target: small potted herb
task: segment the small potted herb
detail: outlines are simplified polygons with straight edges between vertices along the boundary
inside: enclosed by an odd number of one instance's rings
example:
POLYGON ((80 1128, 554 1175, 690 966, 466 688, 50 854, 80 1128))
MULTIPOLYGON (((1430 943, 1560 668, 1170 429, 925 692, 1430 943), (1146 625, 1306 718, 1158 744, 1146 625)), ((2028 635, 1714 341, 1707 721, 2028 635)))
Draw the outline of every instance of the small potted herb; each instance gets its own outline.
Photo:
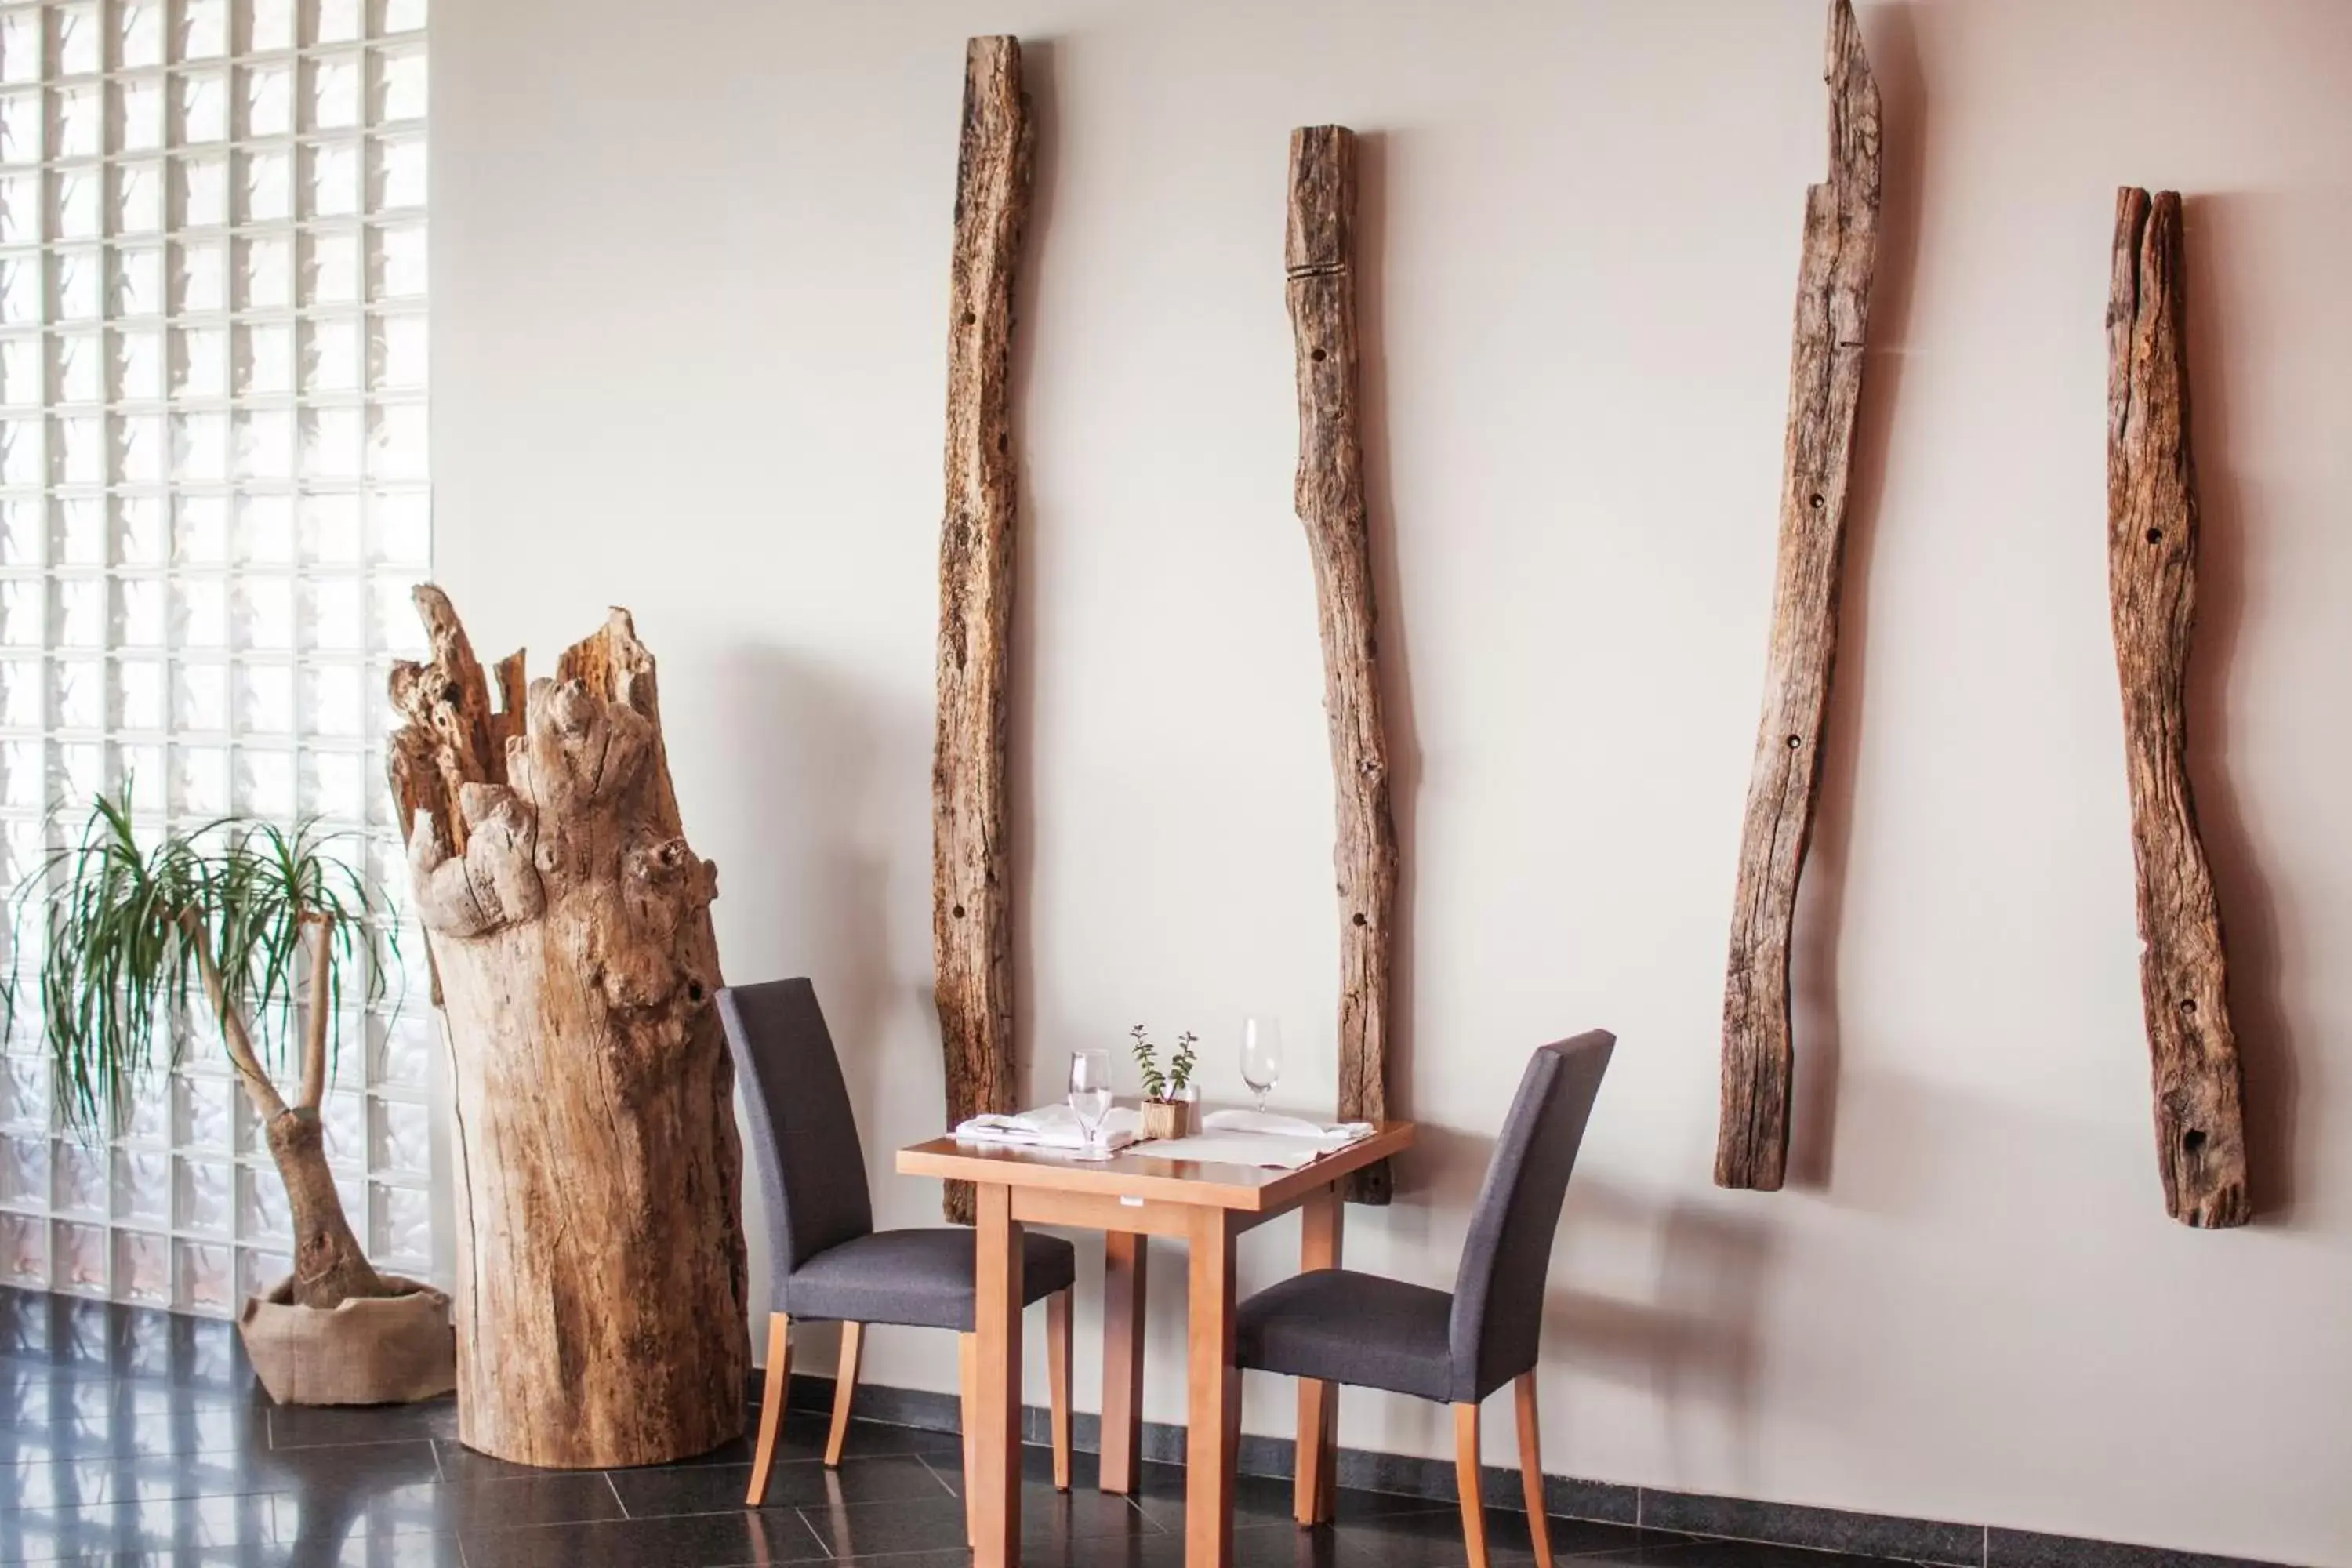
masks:
POLYGON ((1180 1137, 1187 1134, 1198 1101, 1190 1092, 1196 1059, 1197 1037, 1188 1031, 1179 1036, 1165 1072, 1159 1064, 1158 1048, 1150 1039, 1145 1026, 1139 1024, 1130 1030, 1131 1052, 1140 1070, 1145 1096, 1140 1110, 1140 1136, 1147 1140, 1180 1137))

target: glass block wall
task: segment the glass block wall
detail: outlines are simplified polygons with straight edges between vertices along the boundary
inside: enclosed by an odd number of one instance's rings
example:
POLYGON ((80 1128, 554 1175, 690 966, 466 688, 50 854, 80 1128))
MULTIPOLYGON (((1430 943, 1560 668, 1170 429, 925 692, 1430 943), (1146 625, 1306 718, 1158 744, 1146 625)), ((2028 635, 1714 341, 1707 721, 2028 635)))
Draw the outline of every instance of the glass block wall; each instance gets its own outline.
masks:
MULTIPOLYGON (((405 893, 382 761, 388 660, 417 639, 406 592, 426 568, 425 0, 0 0, 0 884, 12 887, 77 831, 92 793, 129 782, 150 830, 241 811, 287 820, 311 813, 356 830, 374 871, 405 893)), ((12 1032, 0 1070, 0 1281, 223 1314, 288 1268, 285 1194, 206 1020, 178 1021, 179 1068, 145 1089, 118 1122, 89 1133, 62 1118, 36 1019, 12 1032)), ((416 984, 393 973, 385 1007, 345 1019, 326 1128, 352 1223, 380 1264, 424 1275, 434 1259, 427 1086, 435 1038, 418 935, 401 933, 416 984)), ((19 929, 7 956, 22 974, 38 964, 37 931, 19 929)))

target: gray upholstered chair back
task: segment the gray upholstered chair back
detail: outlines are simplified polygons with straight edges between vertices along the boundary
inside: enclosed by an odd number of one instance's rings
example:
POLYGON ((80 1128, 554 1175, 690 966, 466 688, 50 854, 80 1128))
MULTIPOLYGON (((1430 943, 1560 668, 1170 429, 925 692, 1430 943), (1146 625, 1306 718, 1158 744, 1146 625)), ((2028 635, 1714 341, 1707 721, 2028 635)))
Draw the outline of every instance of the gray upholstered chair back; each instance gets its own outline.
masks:
POLYGON ((720 989, 716 998, 748 1109, 751 1142, 762 1182, 774 1277, 780 1280, 820 1253, 873 1231, 872 1205, 856 1126, 837 1058, 810 980, 795 978, 720 989))
POLYGON ((1614 1036, 1596 1029, 1570 1040, 1546 1046, 1535 1051, 1511 1105, 1474 1210, 1461 1260, 1449 1325, 1450 1352, 1458 1385, 1465 1378, 1475 1387, 1460 1397, 1482 1397, 1536 1364, 1549 1264, 1564 1194, 1595 1097, 1615 1044, 1614 1036))

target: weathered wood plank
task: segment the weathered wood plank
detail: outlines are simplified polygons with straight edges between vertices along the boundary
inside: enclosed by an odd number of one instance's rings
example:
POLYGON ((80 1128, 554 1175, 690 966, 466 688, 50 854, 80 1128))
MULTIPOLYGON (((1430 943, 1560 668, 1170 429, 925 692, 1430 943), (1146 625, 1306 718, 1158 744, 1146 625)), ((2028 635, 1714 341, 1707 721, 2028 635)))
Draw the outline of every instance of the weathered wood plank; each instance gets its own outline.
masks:
POLYGON ((1789 1002, 1789 957, 1795 905, 1818 793, 1823 725, 1836 648, 1840 580, 1847 497, 1880 204, 1880 121, 1878 98, 1849 0, 1834 0, 1830 12, 1825 74, 1830 89, 1830 179, 1809 188, 1794 328, 1773 620, 1766 695, 1746 805, 1725 998, 1721 1104, 1715 1179, 1723 1186, 1774 1190, 1784 1183, 1793 1062, 1789 1002))
MULTIPOLYGON (((941 1027, 949 1124, 982 1112, 1015 1110, 1006 718, 1013 568, 1016 461, 1011 448, 1008 386, 1014 275, 1029 203, 1031 133, 1016 38, 988 36, 969 40, 959 158, 950 300, 949 374, 933 784, 935 1002, 941 1027)), ((948 1217, 971 1223, 972 1193, 960 1183, 946 1193, 948 1217)))
MULTIPOLYGON (((1379 1121, 1386 1116, 1385 1069, 1391 1027, 1391 924, 1398 874, 1398 854, 1389 792, 1389 767, 1378 679, 1376 607, 1363 489, 1358 399, 1359 352, 1354 285, 1355 138, 1346 127, 1317 126, 1293 131, 1285 258, 1301 428, 1295 505, 1307 533, 1317 587, 1337 813, 1334 861, 1340 920, 1341 973, 1339 1026, 1339 1113, 1343 1119, 1379 1121)), ((1356 1202, 1387 1203, 1393 1188, 1390 1169, 1384 1162, 1351 1176, 1348 1195, 1356 1202)))
POLYGON ((2242 1122, 2241 1063, 2228 1009, 2223 936, 2186 771, 2184 683, 2193 626, 2199 510, 2189 432, 2180 202, 2177 193, 2118 192, 2108 315, 2108 535, 2112 620, 2123 700, 2136 873, 2144 1014, 2151 1055, 2158 1161, 2168 1213, 2198 1228, 2243 1225, 2251 1217, 2242 1122))

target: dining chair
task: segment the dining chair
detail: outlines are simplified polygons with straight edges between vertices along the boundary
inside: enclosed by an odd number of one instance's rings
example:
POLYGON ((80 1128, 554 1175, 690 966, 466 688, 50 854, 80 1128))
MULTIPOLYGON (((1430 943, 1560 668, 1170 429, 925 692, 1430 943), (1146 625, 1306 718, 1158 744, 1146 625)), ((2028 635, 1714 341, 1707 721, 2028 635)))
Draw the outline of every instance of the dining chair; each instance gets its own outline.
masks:
POLYGON ((1452 1405, 1455 1427, 1457 1485, 1471 1568, 1487 1568, 1488 1555, 1480 1489, 1479 1415, 1482 1399, 1507 1383, 1515 1383, 1521 1467, 1535 1556, 1547 1568, 1551 1560, 1538 1442, 1536 1369, 1549 1258, 1566 1186, 1615 1037, 1599 1029, 1536 1050, 1512 1102, 1474 1210, 1453 1292, 1341 1268, 1298 1274, 1247 1299, 1238 1307, 1234 1362, 1239 1368, 1287 1373, 1302 1380, 1294 1512, 1302 1527, 1328 1521, 1333 1500, 1333 1384, 1371 1387, 1452 1405))
MULTIPOLYGON (((951 1329, 959 1333, 966 1471, 976 1472, 975 1240, 971 1230, 951 1226, 876 1231, 861 1142, 838 1060, 811 981, 796 978, 719 989, 716 999, 750 1113, 751 1136, 765 1196, 772 1277, 765 1392, 746 1505, 760 1506, 767 1490, 789 1380, 791 1326, 830 1320, 841 1323, 840 1357, 825 1464, 837 1468, 846 1434, 866 1324, 951 1329)), ((1029 1231, 1024 1235, 1024 1304, 1046 1300, 1055 1485, 1068 1490, 1070 1469, 1071 1300, 1076 1263, 1069 1241, 1029 1231)))

